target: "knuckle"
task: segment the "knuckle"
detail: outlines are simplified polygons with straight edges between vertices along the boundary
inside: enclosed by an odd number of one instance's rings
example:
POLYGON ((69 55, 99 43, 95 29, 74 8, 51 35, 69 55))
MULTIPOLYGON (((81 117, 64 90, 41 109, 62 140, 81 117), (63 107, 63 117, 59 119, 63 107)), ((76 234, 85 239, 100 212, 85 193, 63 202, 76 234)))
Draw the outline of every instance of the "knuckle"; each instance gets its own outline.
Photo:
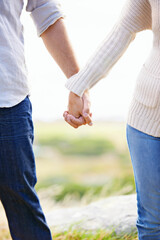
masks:
POLYGON ((68 123, 67 119, 65 117, 64 120, 68 123))
POLYGON ((71 119, 71 122, 75 125, 79 124, 78 123, 75 119, 71 119))
POLYGON ((85 110, 86 113, 89 113, 90 111, 88 107, 86 107, 85 110))
POLYGON ((88 123, 90 121, 90 119, 88 115, 86 119, 88 123))

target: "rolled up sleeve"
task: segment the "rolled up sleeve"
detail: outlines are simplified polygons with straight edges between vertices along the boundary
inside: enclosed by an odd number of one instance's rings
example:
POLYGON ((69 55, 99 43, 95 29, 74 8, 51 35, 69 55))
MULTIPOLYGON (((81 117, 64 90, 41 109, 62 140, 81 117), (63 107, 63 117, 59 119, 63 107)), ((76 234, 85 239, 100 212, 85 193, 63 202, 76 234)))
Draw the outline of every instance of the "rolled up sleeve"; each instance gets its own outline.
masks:
POLYGON ((62 10, 60 2, 57 0, 28 0, 27 6, 26 7, 26 11, 30 12, 30 14, 31 18, 32 18, 37 30, 37 34, 39 38, 43 32, 51 25, 55 23, 59 18, 64 18, 65 16, 62 10))

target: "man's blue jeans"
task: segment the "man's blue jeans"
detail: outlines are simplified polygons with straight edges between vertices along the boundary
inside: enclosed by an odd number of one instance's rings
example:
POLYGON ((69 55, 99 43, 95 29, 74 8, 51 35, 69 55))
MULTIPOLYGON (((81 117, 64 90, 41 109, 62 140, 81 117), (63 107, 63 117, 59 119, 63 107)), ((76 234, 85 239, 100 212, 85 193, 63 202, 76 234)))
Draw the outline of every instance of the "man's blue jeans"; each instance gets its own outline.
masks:
POLYGON ((17 240, 51 240, 51 233, 48 227, 37 195, 34 188, 37 181, 36 173, 35 160, 32 146, 34 137, 32 117, 32 106, 28 95, 25 99, 15 106, 7 108, 0 108, 0 198, 6 213, 7 218, 12 239, 17 240))
POLYGON ((139 240, 160 240, 160 137, 154 137, 150 135, 144 133, 128 125, 127 124, 126 130, 127 140, 132 162, 135 180, 137 195, 137 204, 138 214, 137 225, 139 240))

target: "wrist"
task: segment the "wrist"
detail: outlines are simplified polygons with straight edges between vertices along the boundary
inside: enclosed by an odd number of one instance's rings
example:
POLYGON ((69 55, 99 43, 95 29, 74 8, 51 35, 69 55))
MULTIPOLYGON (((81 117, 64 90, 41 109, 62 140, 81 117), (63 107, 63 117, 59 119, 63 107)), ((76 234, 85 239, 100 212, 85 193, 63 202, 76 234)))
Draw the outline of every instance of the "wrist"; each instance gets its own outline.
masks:
POLYGON ((84 94, 89 95, 89 89, 86 89, 84 92, 84 94))
POLYGON ((68 72, 67 72, 66 76, 68 79, 79 72, 80 68, 76 65, 76 66, 73 67, 75 68, 68 68, 68 72))
POLYGON ((80 96, 75 93, 71 91, 70 90, 70 95, 71 97, 82 98, 80 96))

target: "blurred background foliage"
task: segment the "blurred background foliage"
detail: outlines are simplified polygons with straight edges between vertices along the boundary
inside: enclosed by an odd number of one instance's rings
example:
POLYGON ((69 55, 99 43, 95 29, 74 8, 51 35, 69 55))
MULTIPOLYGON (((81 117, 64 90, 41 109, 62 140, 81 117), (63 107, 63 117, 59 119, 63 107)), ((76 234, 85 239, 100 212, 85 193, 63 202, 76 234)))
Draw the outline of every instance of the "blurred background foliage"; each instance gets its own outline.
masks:
POLYGON ((53 207, 59 205, 64 206, 83 205, 95 200, 112 195, 129 194, 135 192, 135 188, 132 167, 126 140, 126 131, 124 123, 95 123, 92 127, 84 126, 78 129, 73 129, 65 123, 58 122, 56 123, 49 123, 35 122, 35 129, 34 150, 36 158, 37 174, 37 180, 36 189, 41 198, 48 199, 48 205, 53 207))

